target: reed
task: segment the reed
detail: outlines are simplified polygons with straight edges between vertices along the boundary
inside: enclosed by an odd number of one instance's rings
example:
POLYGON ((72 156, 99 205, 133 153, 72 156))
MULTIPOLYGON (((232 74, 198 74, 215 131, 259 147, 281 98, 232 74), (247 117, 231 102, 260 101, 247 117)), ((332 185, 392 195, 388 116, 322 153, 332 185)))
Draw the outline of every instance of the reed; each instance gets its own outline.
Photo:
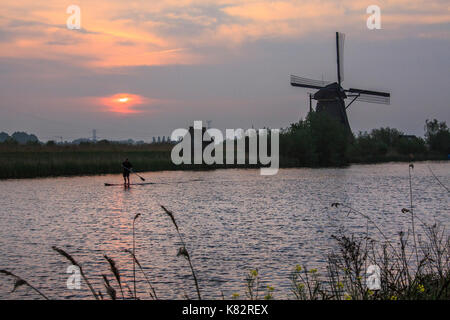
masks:
POLYGON ((139 213, 137 214, 136 214, 133 220, 132 227, 133 246, 133 250, 132 254, 133 260, 133 281, 134 295, 135 299, 137 298, 136 289, 136 284, 135 265, 135 255, 136 257, 135 250, 135 222, 137 218, 142 214, 139 213))
POLYGON ((176 229, 178 235, 181 242, 182 246, 179 250, 177 256, 181 256, 185 257, 189 264, 193 277, 197 293, 198 299, 201 300, 201 295, 199 287, 197 278, 191 259, 188 251, 186 247, 186 245, 180 232, 174 216, 172 212, 168 210, 163 206, 161 204, 161 207, 164 211, 170 218, 172 222, 176 229))
POLYGON ((372 224, 383 240, 380 244, 370 236, 368 229, 366 235, 362 237, 349 236, 342 234, 333 236, 338 246, 338 251, 329 254, 326 275, 319 277, 316 269, 309 270, 304 266, 297 266, 291 277, 293 292, 297 299, 373 300, 450 299, 450 236, 446 233, 445 228, 436 223, 429 225, 415 215, 414 210, 412 184, 412 170, 415 166, 409 165, 409 186, 410 208, 401 210, 401 214, 410 214, 410 235, 402 231, 398 235, 398 245, 392 242, 369 216, 345 204, 333 203, 332 207, 342 207, 349 210, 347 214, 355 213, 365 218, 368 225, 372 224), (371 290, 368 286, 366 270, 369 265, 379 266, 380 270, 380 288, 371 290), (425 240, 417 236, 416 219, 420 222, 421 232, 426 235, 425 240))
POLYGON ((114 276, 118 284, 122 295, 122 299, 125 299, 124 292, 122 286, 122 284, 120 272, 117 266, 116 267, 116 262, 111 258, 105 254, 104 257, 107 261, 110 267, 110 269, 114 276))
POLYGON ((78 267, 80 271, 80 273, 82 277, 88 286, 92 294, 96 300, 99 300, 98 294, 95 291, 86 276, 82 267, 72 256, 62 249, 59 248, 55 246, 52 246, 52 249, 65 258, 74 265, 78 267))
POLYGON ((3 270, 0 270, 0 273, 14 278, 15 282, 14 281, 14 286, 12 292, 16 291, 16 289, 22 286, 26 286, 32 289, 33 290, 45 299, 48 300, 50 299, 43 293, 38 289, 32 285, 30 283, 19 276, 9 271, 5 270, 1 269, 3 270))
MULTIPOLYGON (((379 248, 371 247, 367 249, 364 245, 365 239, 340 235, 334 237, 338 244, 338 251, 331 253, 328 257, 328 264, 324 273, 319 273, 318 269, 309 269, 305 266, 297 266, 291 274, 292 291, 296 299, 303 300, 437 300, 446 300, 450 298, 450 292, 449 288, 450 278, 448 263, 449 244, 434 245, 432 250, 426 250, 421 258, 419 265, 411 264, 407 254, 405 238, 399 241, 400 250, 404 253, 402 260, 397 259, 388 246, 384 244, 379 248), (366 265, 374 264, 380 267, 380 288, 371 290, 367 283, 366 265), (431 257, 430 252, 436 249, 438 253, 446 252, 447 257, 431 257)), ((429 230, 437 231, 433 228, 429 230)))
POLYGON ((102 275, 102 277, 104 281, 104 285, 107 293, 111 299, 112 300, 116 300, 117 298, 116 290, 111 286, 109 281, 106 275, 102 275))
MULTIPOLYGON (((123 251, 129 254, 130 254, 133 259, 135 264, 138 266, 146 281, 149 286, 150 290, 149 294, 151 298, 156 300, 158 299, 156 293, 156 292, 149 279, 142 266, 136 257, 133 253, 133 252, 128 249, 126 249, 123 251)), ((137 298, 136 294, 135 297, 137 298)))

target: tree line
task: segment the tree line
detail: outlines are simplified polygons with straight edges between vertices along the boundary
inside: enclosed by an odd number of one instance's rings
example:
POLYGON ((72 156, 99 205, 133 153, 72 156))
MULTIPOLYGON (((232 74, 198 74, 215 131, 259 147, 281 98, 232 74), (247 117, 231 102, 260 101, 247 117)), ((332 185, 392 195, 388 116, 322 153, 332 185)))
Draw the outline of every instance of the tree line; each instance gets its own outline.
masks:
POLYGON ((405 160, 446 159, 450 156, 450 131, 446 123, 435 120, 426 120, 424 128, 425 132, 424 138, 415 136, 407 135, 400 131, 389 127, 376 129, 369 132, 360 132, 356 135, 350 132, 336 120, 323 113, 310 112, 305 119, 299 121, 282 130, 280 137, 280 150, 281 166, 339 166, 351 163, 405 160))

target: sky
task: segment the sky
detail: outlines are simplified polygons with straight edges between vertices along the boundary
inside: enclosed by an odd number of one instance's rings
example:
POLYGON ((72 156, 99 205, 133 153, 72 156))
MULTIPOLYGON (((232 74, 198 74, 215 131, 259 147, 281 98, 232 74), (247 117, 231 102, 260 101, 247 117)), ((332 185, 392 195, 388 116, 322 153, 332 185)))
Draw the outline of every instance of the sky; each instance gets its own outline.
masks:
POLYGON ((67 0, 2 0, 0 11, 0 129, 11 134, 16 131, 35 133, 41 140, 70 140, 90 136, 95 128, 100 139, 132 139, 150 141, 153 136, 168 136, 175 128, 187 128, 196 120, 212 120, 211 126, 217 128, 284 128, 306 116, 308 107, 308 89, 290 87, 289 74, 336 82, 335 31, 346 33, 344 56, 344 86, 391 92, 390 106, 356 102, 349 108, 349 121, 354 132, 383 127, 395 127, 408 134, 422 135, 425 119, 437 118, 450 124, 450 4, 449 0, 335 0, 270 1, 260 0, 140 0, 67 0), (366 24, 366 8, 374 4, 381 8, 381 29, 370 30, 366 24), (71 5, 80 6, 81 30, 67 29, 67 8, 71 5))

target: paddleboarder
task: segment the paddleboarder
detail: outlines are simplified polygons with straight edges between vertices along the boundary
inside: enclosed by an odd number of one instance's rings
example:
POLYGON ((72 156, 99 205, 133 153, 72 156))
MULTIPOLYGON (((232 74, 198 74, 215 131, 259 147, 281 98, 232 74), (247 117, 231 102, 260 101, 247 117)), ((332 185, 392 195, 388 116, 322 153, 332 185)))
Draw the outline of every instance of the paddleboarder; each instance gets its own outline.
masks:
POLYGON ((122 163, 123 171, 124 185, 129 187, 130 185, 130 172, 132 172, 132 168, 133 168, 132 164, 129 162, 128 158, 122 163))

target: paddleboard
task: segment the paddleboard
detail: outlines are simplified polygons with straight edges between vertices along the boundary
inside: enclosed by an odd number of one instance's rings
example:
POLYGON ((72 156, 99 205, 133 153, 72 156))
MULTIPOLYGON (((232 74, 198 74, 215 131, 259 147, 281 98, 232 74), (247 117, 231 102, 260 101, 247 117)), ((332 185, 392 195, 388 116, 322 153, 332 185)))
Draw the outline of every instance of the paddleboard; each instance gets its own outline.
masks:
MULTIPOLYGON (((163 184, 167 184, 171 183, 175 184, 188 183, 201 181, 205 181, 201 179, 192 179, 194 180, 179 181, 161 182, 154 182, 136 183, 131 183, 130 186, 148 185, 163 184)), ((124 183, 104 183, 105 186, 124 186, 124 183)))
MULTIPOLYGON (((148 182, 146 183, 131 183, 130 186, 137 185, 150 185, 155 184, 157 183, 148 182)), ((105 186, 124 186, 124 183, 117 184, 109 183, 104 183, 105 186)))

